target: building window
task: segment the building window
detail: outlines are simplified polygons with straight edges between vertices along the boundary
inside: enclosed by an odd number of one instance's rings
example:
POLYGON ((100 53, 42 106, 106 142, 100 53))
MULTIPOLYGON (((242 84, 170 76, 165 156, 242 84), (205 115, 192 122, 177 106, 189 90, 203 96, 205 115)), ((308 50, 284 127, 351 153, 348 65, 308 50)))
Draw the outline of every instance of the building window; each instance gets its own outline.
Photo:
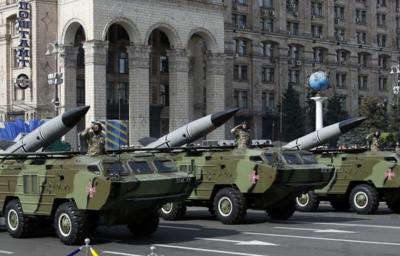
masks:
POLYGON ((323 4, 320 2, 311 2, 311 14, 316 17, 322 17, 323 15, 323 4))
POLYGON ((367 53, 359 53, 358 56, 358 63, 359 67, 361 67, 366 68, 368 65, 368 58, 369 60, 368 56, 369 57, 367 53))
POLYGON ((274 68, 270 68, 264 67, 262 69, 262 82, 265 83, 272 83, 274 82, 274 78, 275 72, 274 68))
POLYGON ((334 9, 334 16, 335 20, 337 20, 344 21, 345 19, 345 7, 341 6, 335 6, 334 9))
POLYGON ((128 55, 126 53, 122 52, 120 52, 118 56, 118 73, 121 74, 127 74, 128 72, 128 55))
POLYGON ((387 69, 388 67, 388 57, 383 55, 380 55, 378 59, 379 67, 382 69, 387 69))
POLYGON ((300 0, 286 0, 286 6, 287 12, 292 12, 294 14, 298 13, 299 1, 300 0))
POLYGON ((24 101, 25 99, 25 90, 21 89, 18 88, 14 86, 14 100, 17 101, 24 101))
POLYGON ((387 78, 385 77, 379 77, 379 91, 387 91, 387 78))
POLYGON ((240 5, 247 5, 247 0, 234 0, 234 2, 240 5))
POLYGON ((13 62, 12 65, 14 68, 18 68, 19 66, 17 54, 17 49, 13 49, 12 53, 13 51, 13 55, 12 58, 13 62))
POLYGON ((377 37, 377 43, 379 47, 386 47, 387 37, 385 34, 378 34, 377 37))
POLYGON ((241 108, 243 109, 247 109, 248 107, 248 91, 244 90, 234 90, 234 101, 235 107, 241 108))
POLYGON ((347 62, 347 52, 342 50, 338 50, 337 53, 336 60, 338 64, 346 64, 347 62))
POLYGON ((347 74, 345 73, 336 73, 336 87, 341 89, 345 89, 347 87, 346 84, 347 74))
POLYGON ((265 109, 270 109, 270 110, 275 108, 275 96, 274 92, 264 91, 262 93, 262 108, 265 109))
POLYGON ((324 63, 324 49, 320 48, 313 48, 313 52, 314 60, 316 63, 320 64, 324 63))
POLYGON ((378 13, 377 16, 377 26, 383 27, 386 26, 386 14, 380 13, 378 13))
POLYGON ((311 25, 311 29, 312 37, 315 38, 322 38, 323 33, 323 29, 322 25, 318 25, 315 24, 311 25))
POLYGON ((386 5, 386 0, 377 0, 377 5, 378 9, 380 7, 385 7, 386 5))
POLYGON ((289 82, 290 84, 294 84, 296 85, 300 84, 300 71, 296 69, 289 69, 288 72, 289 78, 289 82))
POLYGON ((234 68, 234 80, 237 81, 247 81, 248 73, 248 67, 245 65, 235 65, 234 68))
POLYGON ((246 27, 246 22, 247 20, 246 15, 240 14, 232 14, 232 22, 236 28, 243 29, 247 28, 246 27))
POLYGON ((263 31, 269 32, 273 32, 274 30, 274 20, 270 18, 262 18, 261 21, 261 27, 263 31))
POLYGON ((299 48, 297 46, 291 45, 290 47, 289 45, 288 53, 288 57, 293 60, 298 60, 300 59, 300 55, 299 48))
POLYGON ((359 75, 358 78, 358 88, 361 90, 367 90, 368 88, 368 76, 364 75, 359 75))
POLYGON ((81 106, 85 104, 85 81, 83 80, 79 80, 79 78, 76 82, 77 87, 76 88, 77 98, 77 102, 76 102, 78 106, 81 106))
POLYGON ((342 28, 335 27, 335 39, 338 41, 344 41, 345 35, 345 30, 346 29, 342 28))
POLYGON ((356 15, 355 22, 360 25, 366 25, 367 21, 366 16, 366 11, 364 10, 357 9, 356 11, 356 15))
POLYGON ((367 35, 366 32, 361 31, 357 31, 356 33, 357 39, 357 43, 360 44, 366 44, 367 42, 366 37, 367 39, 367 35))
POLYGON ((265 8, 273 8, 273 0, 259 0, 260 6, 260 7, 265 8))
POLYGON ((164 84, 161 84, 160 87, 160 104, 164 106, 169 106, 169 86, 164 84))
POLYGON ((262 46, 262 53, 264 57, 272 58, 273 56, 273 48, 272 43, 264 42, 263 42, 261 46, 262 46))
POLYGON ((247 55, 247 42, 248 44, 247 40, 242 39, 238 39, 235 41, 236 47, 236 54, 240 55, 238 56, 243 56, 247 55))
POLYGON ((169 64, 168 57, 166 56, 160 56, 160 72, 163 73, 168 73, 169 71, 169 64))
POLYGON ((289 35, 298 35, 299 33, 299 23, 297 22, 287 21, 287 30, 289 35))

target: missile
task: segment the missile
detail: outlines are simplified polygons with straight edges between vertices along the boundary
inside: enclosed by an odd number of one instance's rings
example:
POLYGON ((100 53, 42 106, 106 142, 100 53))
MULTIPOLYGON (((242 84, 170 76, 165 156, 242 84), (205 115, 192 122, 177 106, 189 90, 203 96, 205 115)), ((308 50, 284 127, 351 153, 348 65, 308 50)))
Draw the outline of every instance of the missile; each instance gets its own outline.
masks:
POLYGON ((19 140, 13 145, 7 148, 3 153, 14 153, 35 152, 40 149, 46 147, 50 145, 63 136, 69 131, 85 116, 88 111, 90 107, 88 106, 83 106, 67 111, 52 119, 46 122, 42 125, 23 137, 19 140))
POLYGON ((309 150, 327 142, 330 140, 335 138, 349 131, 358 126, 367 119, 363 117, 359 117, 357 118, 353 118, 345 120, 323 128, 308 134, 289 143, 282 147, 284 148, 291 149, 298 149, 309 150))
POLYGON ((222 125, 232 117, 233 117, 240 108, 231 109, 206 116, 193 121, 177 129, 153 142, 145 146, 144 148, 157 148, 178 147, 195 141, 203 137, 217 128, 222 125))

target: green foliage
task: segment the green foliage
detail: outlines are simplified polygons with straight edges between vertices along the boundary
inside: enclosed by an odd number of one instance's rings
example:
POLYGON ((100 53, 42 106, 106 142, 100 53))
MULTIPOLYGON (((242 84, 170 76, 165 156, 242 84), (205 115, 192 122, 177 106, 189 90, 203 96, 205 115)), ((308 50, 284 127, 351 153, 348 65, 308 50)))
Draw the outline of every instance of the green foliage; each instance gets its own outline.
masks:
POLYGON ((367 119, 363 124, 362 126, 370 129, 371 130, 378 129, 382 131, 387 131, 388 129, 388 118, 387 105, 378 98, 374 97, 367 97, 362 103, 359 110, 359 114, 364 117, 367 117, 367 119))
POLYGON ((290 84, 283 96, 282 106, 283 122, 283 140, 287 141, 291 141, 295 139, 304 135, 305 134, 304 123, 304 115, 303 110, 300 105, 299 95, 290 84))
POLYGON ((359 147, 367 147, 368 145, 366 138, 369 133, 369 128, 368 128, 364 126, 361 126, 343 135, 338 139, 337 146, 345 146, 348 148, 356 146, 359 147))
MULTIPOLYGON (((391 105, 391 110, 389 114, 389 131, 394 133, 398 133, 400 128, 400 104, 396 104, 398 103, 391 105)), ((397 139, 399 139, 398 137, 397 139)))
POLYGON ((342 106, 342 99, 335 93, 332 97, 328 98, 327 102, 327 106, 325 115, 324 126, 327 126, 347 119, 349 116, 347 112, 342 106))

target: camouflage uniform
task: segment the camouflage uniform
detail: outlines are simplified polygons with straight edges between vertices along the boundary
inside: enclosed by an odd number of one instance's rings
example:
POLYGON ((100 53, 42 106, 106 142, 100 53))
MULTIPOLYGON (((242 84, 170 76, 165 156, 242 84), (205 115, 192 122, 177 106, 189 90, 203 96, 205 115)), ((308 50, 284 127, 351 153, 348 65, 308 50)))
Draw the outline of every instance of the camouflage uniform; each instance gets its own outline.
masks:
POLYGON ((88 149, 87 154, 92 156, 94 155, 98 155, 105 154, 105 137, 103 133, 101 131, 97 133, 96 134, 92 128, 88 128, 80 135, 86 139, 88 145, 88 149))
POLYGON ((232 134, 234 134, 236 141, 237 147, 240 149, 246 148, 250 146, 251 145, 251 141, 250 130, 241 128, 235 128, 233 129, 232 130, 232 134))
POLYGON ((379 135, 377 135, 374 133, 367 135, 367 141, 369 142, 370 146, 370 150, 374 152, 380 151, 379 135))

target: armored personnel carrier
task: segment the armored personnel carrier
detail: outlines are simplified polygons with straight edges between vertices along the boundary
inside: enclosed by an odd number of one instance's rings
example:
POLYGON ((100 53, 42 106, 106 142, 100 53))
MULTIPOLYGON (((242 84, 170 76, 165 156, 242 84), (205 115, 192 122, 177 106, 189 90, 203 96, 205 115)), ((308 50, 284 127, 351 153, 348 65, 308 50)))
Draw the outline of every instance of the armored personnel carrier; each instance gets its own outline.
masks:
POLYGON ((195 174, 197 182, 193 192, 187 200, 181 202, 165 204, 160 211, 162 218, 170 220, 182 218, 185 214, 187 206, 199 206, 208 207, 211 213, 216 215, 223 224, 235 224, 244 220, 247 209, 265 210, 272 219, 282 220, 290 218, 295 210, 295 197, 306 189, 323 188, 329 181, 333 174, 333 169, 324 164, 318 164, 313 154, 305 151, 291 150, 283 150, 278 148, 260 149, 246 149, 220 148, 204 150, 194 149, 190 151, 177 154, 175 158, 181 171, 195 174))
POLYGON ((385 201, 390 209, 397 213, 400 213, 400 156, 393 152, 381 151, 383 152, 373 152, 365 150, 329 150, 327 151, 316 151, 319 163, 332 164, 335 168, 334 176, 327 186, 321 189, 312 191, 311 190, 304 193, 296 199, 297 209, 304 211, 313 211, 317 210, 320 200, 325 200, 329 201, 334 209, 342 211, 351 209, 360 214, 367 214, 374 213, 378 208, 380 202, 385 201))
POLYGON ((167 202, 174 201, 181 201, 192 192, 194 177, 187 173, 179 171, 171 158, 163 154, 140 152, 94 156, 81 155, 77 153, 48 153, 9 155, 0 163, 0 216, 4 216, 9 234, 13 237, 18 238, 26 237, 31 234, 33 226, 45 222, 53 223, 54 228, 60 240, 66 245, 82 244, 84 239, 99 225, 116 225, 127 224, 130 231, 136 236, 147 236, 156 231, 159 222, 158 209, 167 202))

